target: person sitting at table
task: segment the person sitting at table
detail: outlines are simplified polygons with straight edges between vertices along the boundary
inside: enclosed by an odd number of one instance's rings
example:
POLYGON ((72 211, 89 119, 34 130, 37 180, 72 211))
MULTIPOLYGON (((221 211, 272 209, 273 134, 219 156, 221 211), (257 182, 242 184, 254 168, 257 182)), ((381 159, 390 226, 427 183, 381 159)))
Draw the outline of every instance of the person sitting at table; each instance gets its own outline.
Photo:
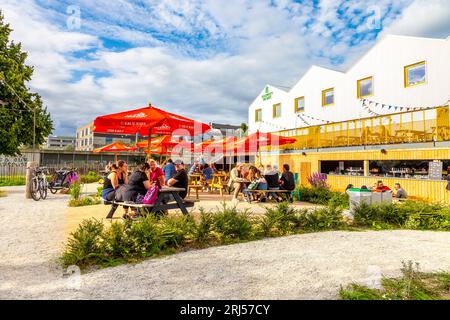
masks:
POLYGON ((149 172, 149 176, 151 184, 155 184, 159 187, 161 187, 165 185, 165 177, 164 173, 155 160, 154 161, 153 159, 149 161, 150 168, 149 172))
MULTIPOLYGON (((267 184, 267 182, 264 177, 261 173, 261 171, 254 166, 249 167, 249 174, 247 179, 249 180, 250 184, 255 184, 257 188, 253 190, 266 190, 268 189, 267 184)), ((248 191, 244 191, 244 195, 247 201, 250 202, 253 200, 261 200, 259 201, 265 202, 265 193, 253 193, 248 191)))
POLYGON ((269 175, 273 174, 273 169, 271 165, 269 164, 267 165, 266 166, 266 167, 264 171, 264 175, 269 175))
POLYGON ((199 169, 198 171, 199 164, 198 162, 194 162, 194 163, 191 167, 189 171, 189 175, 191 175, 197 173, 198 173, 199 169))
POLYGON ((162 171, 163 171, 165 176, 165 180, 166 182, 174 175, 176 171, 175 166, 172 159, 168 159, 165 165, 163 166, 162 171))
POLYGON ((406 191, 401 187, 400 183, 395 183, 394 187, 396 191, 395 196, 396 198, 401 199, 406 199, 408 197, 406 191))
POLYGON ((104 179, 102 194, 102 198, 108 201, 112 201, 115 200, 115 193, 116 189, 119 185, 118 178, 118 173, 119 169, 117 165, 115 164, 111 164, 110 168, 110 172, 104 179))
POLYGON ((353 184, 348 184, 345 190, 346 191, 353 188, 354 187, 353 184))
POLYGON ((379 180, 376 185, 376 187, 374 191, 379 192, 384 192, 392 190, 387 186, 384 186, 383 182, 380 180, 379 180))
POLYGON ((239 194, 244 187, 244 182, 246 181, 243 177, 242 173, 243 165, 242 163, 238 162, 235 167, 231 170, 230 174, 229 187, 233 187, 234 189, 232 200, 233 201, 237 201, 238 197, 239 194))
MULTIPOLYGON (((116 188, 115 195, 115 201, 119 202, 123 202, 124 200, 124 195, 126 187, 126 184, 128 184, 128 170, 126 162, 124 160, 120 160, 117 162, 118 172, 117 170, 118 178, 118 187, 116 188)), ((128 209, 130 209, 126 206, 123 206, 124 210, 124 214, 127 215, 128 213, 128 209)))
MULTIPOLYGON (((175 166, 176 172, 174 176, 170 179, 168 180, 167 185, 170 187, 182 188, 186 190, 180 192, 179 194, 182 199, 185 199, 187 195, 187 191, 189 179, 187 174, 184 168, 184 164, 182 160, 177 160, 174 162, 175 166)), ((166 199, 164 200, 167 202, 172 201, 174 200, 172 195, 167 195, 166 199)))
MULTIPOLYGON (((135 171, 129 176, 128 181, 124 194, 124 202, 131 202, 135 203, 137 202, 146 195, 147 191, 152 185, 147 175, 150 169, 150 164, 146 162, 137 166, 135 171)), ((128 218, 132 218, 136 213, 135 209, 132 209, 132 214, 125 215, 122 217, 126 219, 128 218)))
POLYGON ((280 186, 282 190, 286 190, 291 191, 295 189, 295 181, 294 174, 290 171, 290 167, 288 164, 284 164, 283 167, 283 171, 282 175, 280 179, 280 186))
POLYGON ((211 167, 207 164, 206 165, 205 163, 204 168, 202 171, 204 181, 206 185, 210 184, 213 178, 213 175, 214 173, 211 167))
POLYGON ((218 171, 216 167, 215 168, 215 163, 213 162, 212 161, 209 165, 213 173, 214 174, 218 173, 218 171))

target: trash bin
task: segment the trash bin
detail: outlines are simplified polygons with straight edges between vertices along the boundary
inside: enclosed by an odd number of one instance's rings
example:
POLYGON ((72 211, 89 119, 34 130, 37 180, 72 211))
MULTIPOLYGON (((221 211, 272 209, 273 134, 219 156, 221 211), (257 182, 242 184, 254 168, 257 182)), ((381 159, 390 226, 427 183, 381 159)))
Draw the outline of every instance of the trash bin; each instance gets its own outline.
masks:
POLYGON ((372 195, 371 191, 367 189, 351 188, 347 190, 347 194, 349 195, 350 208, 350 212, 354 212, 354 209, 362 203, 371 204, 372 202, 372 195))
POLYGON ((392 203, 392 191, 386 191, 382 192, 373 192, 372 195, 372 202, 373 204, 380 203, 392 203))

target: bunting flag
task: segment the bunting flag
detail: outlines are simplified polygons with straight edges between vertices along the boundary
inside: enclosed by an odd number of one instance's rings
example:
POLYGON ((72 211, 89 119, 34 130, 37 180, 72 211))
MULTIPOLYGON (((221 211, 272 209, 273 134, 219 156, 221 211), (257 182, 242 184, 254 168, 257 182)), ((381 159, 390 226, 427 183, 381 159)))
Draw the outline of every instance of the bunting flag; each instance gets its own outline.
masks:
POLYGON ((310 126, 310 123, 305 120, 299 113, 297 116, 298 117, 299 117, 301 121, 302 121, 308 126, 310 126))
POLYGON ((367 108, 374 107, 379 107, 382 109, 387 109, 389 110, 394 109, 396 112, 397 110, 404 111, 414 111, 425 110, 433 108, 434 107, 409 107, 395 106, 381 103, 373 101, 366 99, 362 99, 362 106, 367 109, 367 108))

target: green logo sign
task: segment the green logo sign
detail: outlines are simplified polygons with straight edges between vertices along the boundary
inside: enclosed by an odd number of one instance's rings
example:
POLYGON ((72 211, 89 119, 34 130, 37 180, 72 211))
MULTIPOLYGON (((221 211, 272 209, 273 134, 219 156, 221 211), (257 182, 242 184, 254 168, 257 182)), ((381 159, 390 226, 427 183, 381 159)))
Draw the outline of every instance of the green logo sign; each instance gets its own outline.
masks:
POLYGON ((266 85, 265 92, 262 96, 263 101, 270 100, 272 97, 273 92, 269 92, 269 87, 267 86, 266 85))

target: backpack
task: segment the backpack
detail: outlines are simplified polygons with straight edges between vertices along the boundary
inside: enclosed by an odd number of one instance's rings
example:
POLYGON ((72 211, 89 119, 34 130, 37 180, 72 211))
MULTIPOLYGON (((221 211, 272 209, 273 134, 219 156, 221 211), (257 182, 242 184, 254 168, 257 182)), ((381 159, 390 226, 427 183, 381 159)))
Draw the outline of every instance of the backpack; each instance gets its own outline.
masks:
POLYGON ((159 190, 158 186, 152 186, 154 187, 150 187, 147 192, 142 201, 143 204, 155 204, 157 200, 159 192, 159 190))

